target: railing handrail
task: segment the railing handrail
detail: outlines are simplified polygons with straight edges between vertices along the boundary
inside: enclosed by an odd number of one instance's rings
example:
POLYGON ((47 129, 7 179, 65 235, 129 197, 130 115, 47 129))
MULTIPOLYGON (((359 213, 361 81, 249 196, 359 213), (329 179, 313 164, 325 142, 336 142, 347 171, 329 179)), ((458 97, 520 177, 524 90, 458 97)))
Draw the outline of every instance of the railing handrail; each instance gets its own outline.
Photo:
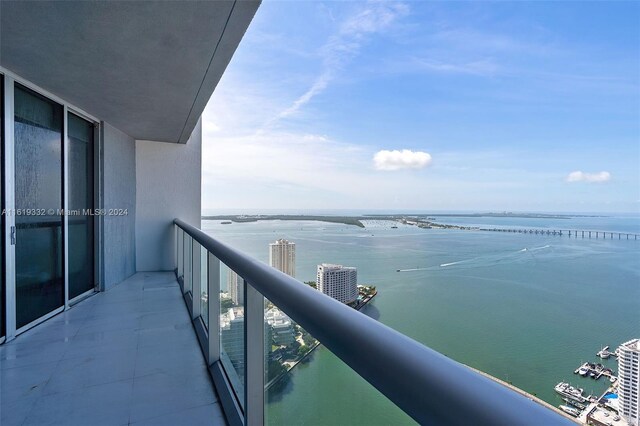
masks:
POLYGON ((219 241, 179 219, 173 222, 222 262, 228 266, 324 345, 339 358, 420 424, 474 425, 573 424, 568 419, 449 358, 310 287, 270 266, 219 241))

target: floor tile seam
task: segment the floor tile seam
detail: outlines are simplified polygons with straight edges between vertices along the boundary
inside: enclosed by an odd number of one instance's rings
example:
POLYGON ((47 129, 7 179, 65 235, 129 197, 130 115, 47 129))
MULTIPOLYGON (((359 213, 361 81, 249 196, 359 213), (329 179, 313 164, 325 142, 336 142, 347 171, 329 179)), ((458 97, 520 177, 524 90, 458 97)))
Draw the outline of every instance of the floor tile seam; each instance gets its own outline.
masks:
POLYGON ((19 368, 24 368, 37 366, 55 362, 59 362, 60 360, 56 361, 45 361, 21 365, 5 368, 0 368, 0 371, 7 371, 19 368))
POLYGON ((35 397, 33 402, 32 403, 29 411, 22 423, 22 425, 24 425, 32 414, 34 413, 33 409, 40 400, 42 399, 44 390, 46 389, 54 373, 57 369, 58 364, 62 361, 60 360, 56 362, 56 369, 55 369, 50 373, 49 377, 46 381, 41 390, 38 396, 35 397))
MULTIPOLYGON (((97 383, 85 386, 77 387, 73 389, 69 390, 62 391, 50 393, 46 395, 41 395, 38 399, 45 397, 56 396, 64 395, 82 390, 94 388, 99 386, 103 386, 121 382, 134 381, 132 376, 124 379, 112 380, 105 382, 101 383, 97 383)), ((132 382, 132 387, 134 383, 132 382)))
MULTIPOLYGON (((144 421, 148 421, 161 418, 162 417, 173 414, 178 414, 184 411, 204 407, 211 405, 219 405, 219 402, 216 398, 216 401, 203 404, 200 404, 192 406, 187 406, 175 411, 154 416, 150 417, 145 417, 140 419, 135 422, 129 424, 134 426, 138 423, 144 421)), ((221 405, 220 407, 221 411, 222 409, 221 405)))

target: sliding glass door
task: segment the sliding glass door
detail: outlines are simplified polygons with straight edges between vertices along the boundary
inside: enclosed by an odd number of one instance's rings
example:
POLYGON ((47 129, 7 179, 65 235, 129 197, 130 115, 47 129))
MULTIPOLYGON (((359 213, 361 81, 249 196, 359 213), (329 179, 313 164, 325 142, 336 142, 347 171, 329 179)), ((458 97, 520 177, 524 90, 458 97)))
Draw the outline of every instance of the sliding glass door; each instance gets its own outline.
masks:
POLYGON ((68 187, 68 234, 69 300, 95 289, 94 258, 94 217, 91 212, 94 206, 94 124, 68 112, 68 160, 69 164, 68 187))
POLYGON ((63 252, 63 107, 56 103, 16 83, 14 92, 15 212, 15 276, 16 328, 20 328, 65 305, 63 252))
POLYGON ((2 213, 0 217, 0 273, 2 280, 0 291, 0 342, 9 339, 63 310, 96 290, 98 286, 98 262, 97 258, 98 226, 97 168, 99 152, 97 122, 64 102, 33 87, 27 83, 20 84, 14 76, 3 71, 0 75, 0 167, 0 197, 2 213))

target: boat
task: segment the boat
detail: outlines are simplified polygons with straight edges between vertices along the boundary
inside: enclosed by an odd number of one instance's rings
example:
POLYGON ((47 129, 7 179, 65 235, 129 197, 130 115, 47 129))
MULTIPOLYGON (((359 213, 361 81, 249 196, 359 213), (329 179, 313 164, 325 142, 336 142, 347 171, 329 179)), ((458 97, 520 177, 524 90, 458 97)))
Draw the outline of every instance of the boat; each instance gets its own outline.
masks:
POLYGON ((589 369, 586 364, 583 364, 578 370, 578 374, 584 377, 589 373, 589 369))
POLYGON ((395 226, 391 226, 391 229, 397 229, 398 227, 394 225, 395 226))
POLYGON ((599 352, 598 351, 596 355, 603 359, 608 359, 611 355, 612 354, 609 350, 609 346, 605 346, 599 352))
POLYGON ((232 224, 232 221, 222 221, 221 224, 225 225, 230 224, 232 224))
POLYGON ((568 398, 563 397, 562 400, 570 405, 582 410, 586 409, 587 405, 586 405, 570 399, 568 398))
POLYGON ((589 375, 591 378, 595 378, 597 374, 595 370, 592 370, 589 374, 589 375))
POLYGON ((570 406, 564 405, 560 405, 559 408, 566 413, 571 415, 575 417, 578 417, 580 413, 580 411, 576 408, 570 406))
POLYGON ((583 395, 584 390, 580 388, 576 388, 565 382, 560 382, 555 386, 554 390, 560 395, 576 401, 582 403, 586 402, 587 400, 583 395))
POLYGON ((618 378, 614 376, 610 376, 609 381, 612 383, 614 383, 617 379, 618 378))

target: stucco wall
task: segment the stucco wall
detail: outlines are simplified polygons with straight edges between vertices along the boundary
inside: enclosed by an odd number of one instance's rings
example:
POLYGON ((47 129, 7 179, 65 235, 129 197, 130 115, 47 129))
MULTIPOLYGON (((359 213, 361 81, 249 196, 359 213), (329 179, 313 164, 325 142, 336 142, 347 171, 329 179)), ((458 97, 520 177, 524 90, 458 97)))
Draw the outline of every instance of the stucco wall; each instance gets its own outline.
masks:
POLYGON ((127 209, 128 215, 106 215, 102 217, 103 223, 103 276, 104 288, 107 289, 127 278, 136 272, 135 248, 136 206, 136 159, 135 140, 109 124, 103 122, 101 126, 103 146, 103 158, 102 162, 103 172, 102 193, 104 209, 127 209))
POLYGON ((138 271, 174 270, 175 266, 174 228, 172 222, 174 218, 179 218, 195 226, 200 227, 201 215, 201 149, 202 127, 200 119, 186 144, 178 144, 149 141, 136 141, 136 215, 136 262, 138 271))

